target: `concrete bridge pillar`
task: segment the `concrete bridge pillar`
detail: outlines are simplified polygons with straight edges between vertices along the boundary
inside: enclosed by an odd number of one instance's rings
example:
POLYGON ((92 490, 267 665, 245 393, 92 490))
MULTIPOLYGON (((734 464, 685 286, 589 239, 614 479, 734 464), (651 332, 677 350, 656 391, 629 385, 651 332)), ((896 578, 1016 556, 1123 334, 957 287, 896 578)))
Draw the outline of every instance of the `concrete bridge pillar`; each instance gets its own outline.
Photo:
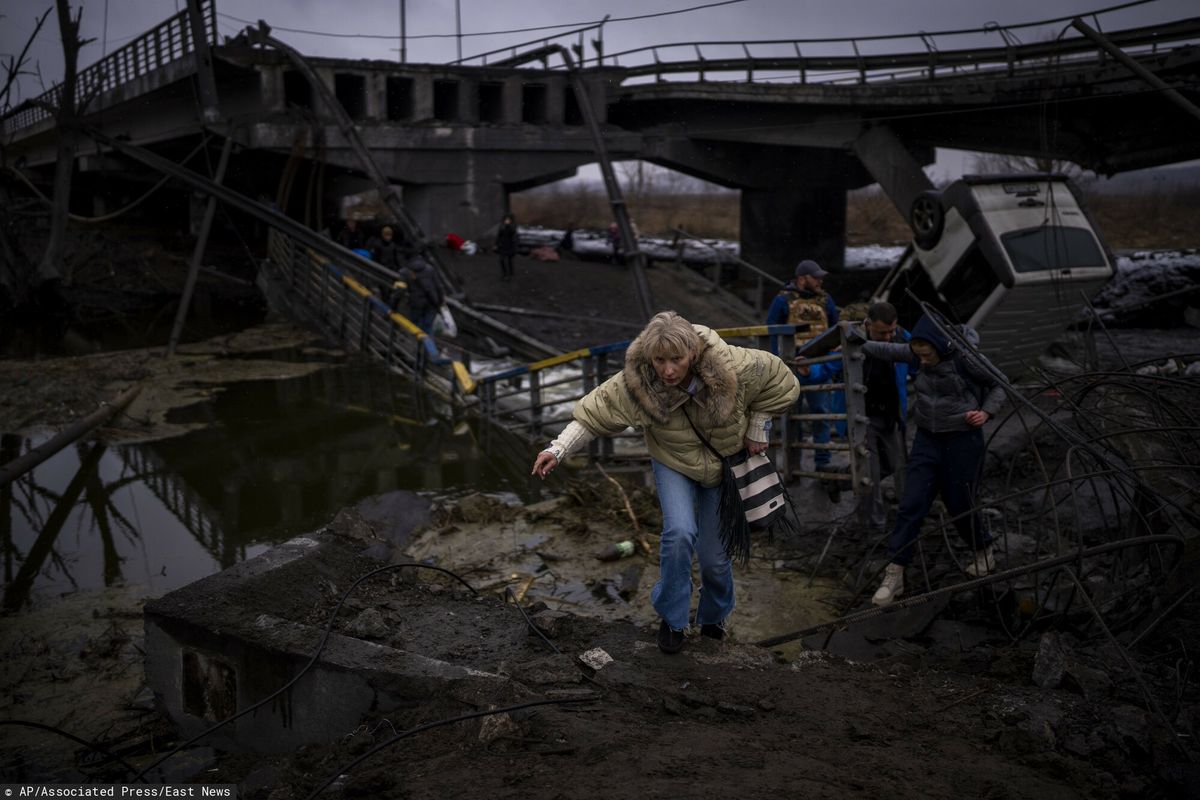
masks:
POLYGON ((741 194, 740 223, 741 254, 743 259, 783 279, 791 279, 796 263, 807 258, 815 260, 828 270, 839 271, 844 267, 846 190, 846 183, 813 183, 801 180, 771 189, 743 188, 741 194))
POLYGON ((872 182, 855 157, 842 150, 708 140, 690 140, 664 137, 647 140, 643 153, 651 161, 719 184, 741 189, 740 234, 742 259, 784 280, 792 278, 796 263, 807 258, 818 261, 826 270, 837 271, 844 267, 846 191, 872 182))
POLYGON ((502 184, 496 181, 483 180, 469 183, 408 185, 403 188, 403 201, 406 208, 425 232, 427 237, 434 243, 440 242, 446 234, 452 232, 469 239, 478 239, 499 222, 506 209, 507 192, 502 184))

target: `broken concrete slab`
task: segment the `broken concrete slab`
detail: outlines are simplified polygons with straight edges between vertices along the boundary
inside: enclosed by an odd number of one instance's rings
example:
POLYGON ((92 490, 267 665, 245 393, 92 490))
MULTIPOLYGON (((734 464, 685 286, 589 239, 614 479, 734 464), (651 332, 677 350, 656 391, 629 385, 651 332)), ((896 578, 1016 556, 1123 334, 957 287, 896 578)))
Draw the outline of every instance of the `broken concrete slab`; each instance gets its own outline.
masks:
MULTIPOLYGON (((344 539, 325 533, 295 539, 256 558, 182 588, 146 605, 146 676, 160 706, 185 736, 193 736, 264 699, 301 673, 315 653, 330 612, 344 591, 379 564, 356 555, 344 539)), ((471 598, 455 592, 425 593, 407 581, 392 582, 385 573, 359 587, 364 592, 387 590, 387 598, 375 597, 393 620, 406 616, 409 622, 387 631, 387 621, 373 626, 371 633, 387 636, 382 642, 367 642, 350 634, 350 617, 340 620, 346 631, 333 630, 310 668, 296 684, 254 713, 237 719, 216 732, 209 741, 219 746, 233 744, 256 751, 285 752, 305 744, 326 742, 354 730, 369 711, 382 713, 423 703, 438 694, 481 705, 529 696, 527 688, 492 671, 477 656, 483 651, 516 660, 527 634, 521 618, 494 598, 471 598)))

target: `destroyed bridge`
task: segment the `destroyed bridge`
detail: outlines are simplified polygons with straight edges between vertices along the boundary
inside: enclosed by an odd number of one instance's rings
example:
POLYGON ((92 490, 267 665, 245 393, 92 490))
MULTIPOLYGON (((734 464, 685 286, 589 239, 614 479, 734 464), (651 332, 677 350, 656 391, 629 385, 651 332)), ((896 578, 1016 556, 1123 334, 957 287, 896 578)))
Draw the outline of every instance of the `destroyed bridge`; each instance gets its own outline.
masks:
MULTIPOLYGON (((288 55, 248 33, 219 41, 215 0, 191 0, 187 8, 79 73, 79 97, 88 99, 85 121, 113 139, 140 145, 179 162, 209 130, 233 140, 228 186, 256 198, 302 166, 323 168, 315 215, 297 195, 282 210, 314 223, 339 197, 372 188, 339 117, 347 116, 387 180, 401 187, 403 204, 420 228, 436 237, 449 231, 477 239, 503 215, 511 193, 559 180, 606 155, 613 159, 641 159, 741 191, 741 257, 783 278, 801 252, 837 270, 843 262, 846 191, 878 181, 906 216, 911 197, 925 187, 918 165, 931 163, 935 146, 1068 160, 1106 175, 1200 157, 1193 103, 1200 99, 1200 18, 1101 34, 1103 12, 1075 21, 1055 41, 1020 44, 1019 26, 853 39, 682 43, 618 52, 604 50, 602 24, 446 65, 317 58, 306 59, 328 92, 316 91, 288 55), (956 48, 968 33, 972 47, 956 48)), ((55 160, 55 89, 19 107, 2 121, 10 163, 20 162, 32 179, 45 179, 55 160)), ((152 177, 108 146, 82 148, 78 191, 88 192, 99 212, 135 194, 152 177)))

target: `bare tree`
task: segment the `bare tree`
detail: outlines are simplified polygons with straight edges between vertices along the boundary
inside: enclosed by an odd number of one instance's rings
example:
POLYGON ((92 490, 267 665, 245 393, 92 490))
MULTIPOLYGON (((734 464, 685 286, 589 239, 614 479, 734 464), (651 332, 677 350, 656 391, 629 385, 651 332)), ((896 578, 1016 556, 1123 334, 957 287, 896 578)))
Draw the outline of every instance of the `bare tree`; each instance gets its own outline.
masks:
MULTIPOLYGON (((14 204, 7 183, 0 182, 0 307, 7 305, 23 305, 28 302, 33 266, 10 233, 15 229, 11 215, 14 204)), ((13 90, 21 76, 36 74, 26 69, 30 48, 53 9, 49 8, 35 22, 34 29, 18 54, 10 56, 2 65, 4 71, 3 84, 0 88, 0 113, 6 114, 12 110, 13 90)), ((0 138, 0 164, 7 165, 5 142, 0 138)))
POLYGON ((57 145, 52 214, 48 241, 35 277, 40 292, 44 287, 58 283, 63 279, 62 263, 65 250, 70 196, 78 130, 79 99, 77 94, 78 56, 80 49, 91 40, 81 40, 79 35, 82 6, 72 18, 67 0, 55 0, 65 65, 56 117, 57 145))

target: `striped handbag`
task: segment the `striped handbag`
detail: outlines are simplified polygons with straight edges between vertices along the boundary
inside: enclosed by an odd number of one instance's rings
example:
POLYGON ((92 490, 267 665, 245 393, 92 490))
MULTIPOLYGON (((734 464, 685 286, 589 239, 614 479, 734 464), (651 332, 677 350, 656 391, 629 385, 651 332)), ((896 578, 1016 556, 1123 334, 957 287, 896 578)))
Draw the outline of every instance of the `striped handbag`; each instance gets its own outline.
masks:
POLYGON ((751 455, 747 449, 725 458, 742 502, 747 525, 752 529, 769 530, 776 520, 786 513, 787 501, 786 490, 771 459, 765 454, 751 455))
POLYGON ((777 531, 798 532, 797 523, 787 516, 787 508, 792 506, 791 499, 771 459, 764 454, 752 455, 745 449, 727 457, 720 454, 701 433, 684 408, 684 414, 699 439, 722 463, 722 480, 718 511, 722 544, 729 558, 745 564, 749 561, 752 530, 767 531, 769 541, 777 531))

